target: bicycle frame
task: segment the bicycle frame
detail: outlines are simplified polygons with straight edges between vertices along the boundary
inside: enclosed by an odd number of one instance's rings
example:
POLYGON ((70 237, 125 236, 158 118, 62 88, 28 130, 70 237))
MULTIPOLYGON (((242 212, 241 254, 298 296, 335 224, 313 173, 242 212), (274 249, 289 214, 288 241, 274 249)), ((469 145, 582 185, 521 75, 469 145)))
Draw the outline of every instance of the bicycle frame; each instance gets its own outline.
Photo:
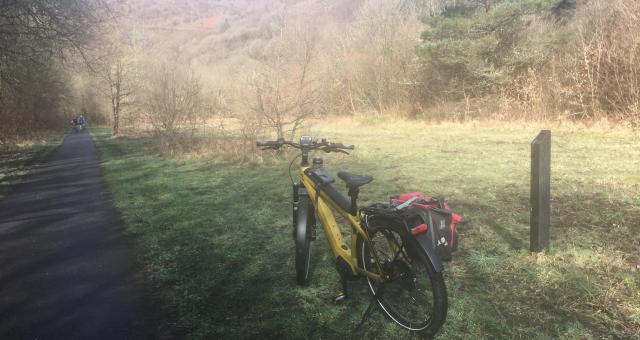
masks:
POLYGON ((322 225, 332 250, 335 256, 343 258, 350 267, 353 273, 367 277, 382 282, 383 278, 378 274, 364 270, 358 266, 356 243, 358 237, 362 237, 366 242, 370 242, 369 237, 361 226, 361 220, 359 214, 353 215, 343 209, 339 206, 327 195, 321 190, 318 198, 317 195, 316 187, 313 181, 304 171, 311 166, 302 162, 299 167, 301 182, 306 189, 311 200, 314 204, 318 218, 322 225), (346 244, 339 226, 332 211, 332 209, 344 217, 351 227, 351 248, 346 244))

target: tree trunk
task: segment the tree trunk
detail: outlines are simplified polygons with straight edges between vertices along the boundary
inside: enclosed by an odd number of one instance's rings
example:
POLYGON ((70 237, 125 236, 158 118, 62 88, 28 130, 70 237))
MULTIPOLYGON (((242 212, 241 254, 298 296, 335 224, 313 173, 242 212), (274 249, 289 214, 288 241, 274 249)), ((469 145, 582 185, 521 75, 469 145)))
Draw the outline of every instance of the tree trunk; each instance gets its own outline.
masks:
POLYGON ((119 84, 116 84, 115 89, 115 94, 112 98, 112 104, 113 126, 113 134, 114 136, 118 135, 119 131, 119 127, 120 95, 120 88, 119 84))
POLYGON ((114 136, 118 135, 119 131, 119 115, 118 108, 117 110, 114 106, 113 111, 113 134, 114 136))
POLYGON ((120 62, 118 62, 116 66, 115 89, 115 93, 113 93, 112 98, 113 122, 113 134, 114 136, 118 135, 119 131, 119 118, 120 104, 121 94, 122 72, 120 62))

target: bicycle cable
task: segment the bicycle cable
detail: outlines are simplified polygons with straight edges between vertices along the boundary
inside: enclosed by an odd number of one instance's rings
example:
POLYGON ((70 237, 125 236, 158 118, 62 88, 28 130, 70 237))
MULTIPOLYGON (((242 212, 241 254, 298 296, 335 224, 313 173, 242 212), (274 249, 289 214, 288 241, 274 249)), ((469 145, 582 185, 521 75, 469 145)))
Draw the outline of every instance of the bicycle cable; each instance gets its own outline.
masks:
POLYGON ((289 165, 289 175, 292 185, 296 184, 295 183, 293 179, 293 177, 291 173, 293 163, 294 163, 297 158, 301 157, 301 155, 296 155, 291 161, 289 165))

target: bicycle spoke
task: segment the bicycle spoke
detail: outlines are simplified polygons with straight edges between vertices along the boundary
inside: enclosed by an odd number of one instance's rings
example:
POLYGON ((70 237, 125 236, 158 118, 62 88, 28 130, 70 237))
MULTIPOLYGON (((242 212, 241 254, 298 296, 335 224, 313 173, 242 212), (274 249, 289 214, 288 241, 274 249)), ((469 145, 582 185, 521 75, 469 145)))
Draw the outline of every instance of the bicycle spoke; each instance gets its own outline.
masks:
POLYGON ((405 260, 409 261, 409 263, 413 263, 413 261, 411 261, 411 259, 406 253, 404 250, 405 248, 404 243, 400 244, 398 244, 397 239, 393 236, 391 236, 392 239, 395 247, 399 250, 398 251, 394 256, 394 259, 392 260, 396 260, 399 253, 403 253, 402 254, 405 260))
POLYGON ((420 265, 419 261, 413 260, 408 254, 408 249, 401 236, 397 233, 390 230, 382 230, 371 235, 371 245, 373 249, 369 249, 372 256, 375 252, 383 262, 374 261, 371 257, 369 263, 373 265, 377 264, 385 266, 384 270, 385 274, 390 276, 393 280, 372 286, 377 297, 383 304, 385 309, 393 315, 403 318, 410 328, 416 328, 429 320, 430 290, 419 286, 426 281, 417 282, 416 277, 425 274, 414 265, 420 265), (386 291, 382 291, 382 287, 387 287, 386 291))

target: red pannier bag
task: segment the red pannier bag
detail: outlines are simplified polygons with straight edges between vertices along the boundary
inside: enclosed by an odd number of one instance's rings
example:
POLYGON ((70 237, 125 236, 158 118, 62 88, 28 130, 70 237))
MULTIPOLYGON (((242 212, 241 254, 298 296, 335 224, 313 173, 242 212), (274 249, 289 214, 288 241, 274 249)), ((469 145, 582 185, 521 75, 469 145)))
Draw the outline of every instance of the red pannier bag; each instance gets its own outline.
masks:
POLYGON ((390 198, 390 206, 395 207, 405 206, 410 217, 407 222, 412 234, 415 235, 426 233, 437 252, 441 260, 446 261, 451 260, 453 251, 457 250, 459 238, 456 228, 458 224, 462 224, 466 223, 463 217, 450 211, 447 201, 443 196, 427 196, 420 192, 412 192, 403 194, 390 198))

